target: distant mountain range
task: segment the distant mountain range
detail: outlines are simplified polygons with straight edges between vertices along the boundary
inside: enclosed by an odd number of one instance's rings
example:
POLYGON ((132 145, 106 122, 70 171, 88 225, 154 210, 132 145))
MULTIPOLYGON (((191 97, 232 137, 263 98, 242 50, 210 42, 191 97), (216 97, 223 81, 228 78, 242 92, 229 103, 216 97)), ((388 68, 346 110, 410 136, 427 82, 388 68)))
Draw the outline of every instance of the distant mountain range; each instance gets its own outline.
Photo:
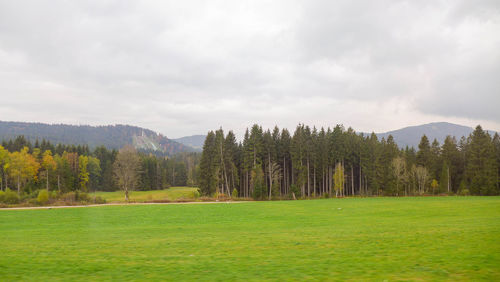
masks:
POLYGON ((133 146, 139 150, 152 152, 157 154, 170 155, 180 152, 186 152, 197 151, 195 149, 170 139, 151 130, 129 125, 116 125, 100 126, 78 125, 52 124, 37 123, 17 122, 8 122, 0 121, 0 141, 14 139, 18 136, 22 135, 32 142, 44 139, 49 141, 54 144, 85 144, 92 148, 102 145, 110 149, 119 149, 128 144, 133 146))
MULTIPOLYGON (((387 139, 388 135, 392 135, 399 147, 403 148, 407 146, 417 148, 421 138, 425 134, 432 143, 435 138, 442 145, 447 135, 456 137, 458 141, 463 136, 467 137, 473 132, 474 128, 445 122, 435 122, 437 123, 432 123, 408 127, 383 133, 375 133, 379 139, 383 138, 387 139)), ((206 135, 194 135, 175 139, 174 140, 178 142, 192 147, 198 150, 202 149, 206 135)), ((493 131, 487 131, 492 135, 496 132, 493 131)), ((372 133, 363 133, 366 135, 370 135, 372 133)))
MULTIPOLYGON (((425 133, 431 143, 432 143, 435 138, 441 145, 448 135, 457 137, 457 141, 463 136, 467 137, 473 132, 474 128, 445 122, 435 122, 437 123, 432 123, 415 126, 411 126, 396 130, 383 133, 376 133, 379 139, 383 138, 387 139, 388 135, 392 135, 398 146, 403 148, 407 146, 417 149, 421 138, 425 133)), ((493 131, 487 131, 492 135, 496 132, 493 131)))
POLYGON ((198 151, 202 151, 203 147, 206 137, 206 135, 191 135, 193 136, 188 136, 175 139, 171 139, 177 142, 188 146, 198 151))

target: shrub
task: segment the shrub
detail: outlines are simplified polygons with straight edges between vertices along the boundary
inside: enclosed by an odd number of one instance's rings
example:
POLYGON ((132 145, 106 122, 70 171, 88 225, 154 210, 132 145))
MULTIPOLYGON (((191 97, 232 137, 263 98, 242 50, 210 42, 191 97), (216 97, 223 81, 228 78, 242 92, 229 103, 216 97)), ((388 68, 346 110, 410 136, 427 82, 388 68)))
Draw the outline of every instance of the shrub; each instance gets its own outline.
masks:
POLYGON ((300 197, 300 189, 297 185, 293 184, 290 187, 290 191, 292 194, 292 196, 294 199, 298 197, 299 195, 300 197))
POLYGON ((238 198, 238 190, 235 188, 234 188, 231 195, 233 198, 238 198))
POLYGON ((196 199, 200 197, 201 196, 200 189, 196 189, 193 193, 193 198, 196 199))
POLYGON ((94 200, 94 203, 97 204, 105 204, 106 202, 107 201, 103 198, 99 196, 96 196, 94 200))
POLYGON ((78 192, 78 190, 76 194, 77 196, 76 200, 80 202, 91 202, 93 201, 90 196, 86 193, 82 192, 78 192))
POLYGON ((26 206, 31 206, 38 205, 39 203, 37 199, 32 198, 30 199, 29 199, 24 203, 28 205, 26 206))
POLYGON ((5 192, 1 190, 0 191, 0 203, 3 203, 5 198, 5 192))
POLYGON ((460 191, 460 195, 462 196, 466 196, 470 195, 470 193, 468 189, 463 189, 460 191))
POLYGON ((11 190, 7 188, 5 192, 4 193, 4 198, 3 202, 6 204, 18 204, 19 202, 19 198, 16 192, 12 191, 11 190))
POLYGON ((77 197, 75 192, 70 192, 63 194, 58 198, 61 200, 65 202, 67 202, 72 203, 76 201, 77 197))
POLYGON ((48 203, 49 199, 49 194, 47 190, 43 189, 39 191, 37 198, 37 202, 42 205, 44 205, 48 203))

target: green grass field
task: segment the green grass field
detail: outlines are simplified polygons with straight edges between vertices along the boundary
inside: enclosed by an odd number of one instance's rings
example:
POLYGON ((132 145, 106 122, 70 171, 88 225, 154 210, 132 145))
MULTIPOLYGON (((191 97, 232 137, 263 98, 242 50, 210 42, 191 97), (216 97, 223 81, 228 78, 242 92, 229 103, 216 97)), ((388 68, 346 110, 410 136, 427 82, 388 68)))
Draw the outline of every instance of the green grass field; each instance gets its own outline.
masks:
MULTIPOLYGON (((194 198, 194 193, 197 188, 193 187, 171 187, 168 189, 163 190, 141 191, 133 191, 129 192, 129 196, 131 201, 138 202, 142 202, 156 200, 177 200, 181 198, 190 199, 194 198)), ((108 202, 125 202, 125 196, 123 191, 117 191, 113 192, 96 192, 95 195, 104 198, 108 202)), ((94 193, 90 194, 94 196, 94 193)))
POLYGON ((0 210, 0 280, 198 280, 421 280, 471 280, 500 281, 500 197, 422 197, 418 198, 369 198, 203 204, 110 206, 40 210, 0 210))

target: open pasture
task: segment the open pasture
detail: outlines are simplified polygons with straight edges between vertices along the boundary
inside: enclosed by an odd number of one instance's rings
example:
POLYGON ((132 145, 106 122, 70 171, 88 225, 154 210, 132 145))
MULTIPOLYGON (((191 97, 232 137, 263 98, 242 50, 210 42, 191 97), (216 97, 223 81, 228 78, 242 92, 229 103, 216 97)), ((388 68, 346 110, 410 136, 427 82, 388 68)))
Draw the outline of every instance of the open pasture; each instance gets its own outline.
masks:
POLYGON ((41 210, 0 210, 0 280, 174 280, 385 280, 500 280, 500 197, 423 197, 419 198, 356 198, 292 201, 225 203, 197 205, 151 205, 111 206, 41 210))

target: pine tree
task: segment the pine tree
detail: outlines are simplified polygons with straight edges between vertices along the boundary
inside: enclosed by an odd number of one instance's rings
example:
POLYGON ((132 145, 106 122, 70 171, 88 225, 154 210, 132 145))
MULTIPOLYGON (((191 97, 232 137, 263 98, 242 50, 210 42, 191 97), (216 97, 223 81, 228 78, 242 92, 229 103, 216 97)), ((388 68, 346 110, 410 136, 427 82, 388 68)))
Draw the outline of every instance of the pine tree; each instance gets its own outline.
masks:
POLYGON ((493 143, 489 134, 482 130, 481 126, 478 125, 470 137, 470 141, 467 160, 466 173, 470 189, 469 189, 472 194, 483 195, 492 195, 496 193, 497 179, 497 168, 495 150, 493 143))
POLYGON ((227 169, 227 173, 229 192, 239 188, 239 184, 237 180, 239 179, 237 166, 238 162, 239 154, 239 150, 235 135, 232 131, 229 131, 225 138, 224 145, 224 162, 227 169))
POLYGON ((431 150, 429 141, 426 135, 423 135, 420 142, 418 146, 417 159, 417 165, 424 166, 428 166, 431 162, 431 150))
MULTIPOLYGON (((441 151, 441 157, 444 167, 445 163, 448 171, 446 173, 447 180, 446 182, 447 186, 445 191, 450 192, 457 192, 459 187, 460 181, 462 177, 463 171, 461 163, 460 153, 458 149, 456 139, 450 136, 447 136, 442 146, 441 151)), ((442 184, 444 179, 440 178, 442 184)), ((443 174, 440 175, 443 176, 443 174)))
POLYGON ((216 193, 217 185, 217 174, 216 170, 218 161, 217 160, 217 151, 215 139, 215 133, 211 130, 207 135, 204 143, 202 155, 200 163, 200 189, 202 194, 207 196, 216 193))
POLYGON ((495 151, 496 161, 497 169, 497 173, 496 177, 497 179, 496 186, 496 190, 495 194, 497 195, 500 194, 500 137, 498 133, 495 133, 495 134, 492 141, 495 151))
POLYGON ((304 162, 306 155, 305 145, 306 141, 304 131, 304 125, 299 125, 296 129, 292 138, 290 148, 290 152, 292 160, 292 184, 295 184, 300 190, 300 195, 301 197, 305 196, 305 189, 307 173, 307 168, 304 164, 304 162))

